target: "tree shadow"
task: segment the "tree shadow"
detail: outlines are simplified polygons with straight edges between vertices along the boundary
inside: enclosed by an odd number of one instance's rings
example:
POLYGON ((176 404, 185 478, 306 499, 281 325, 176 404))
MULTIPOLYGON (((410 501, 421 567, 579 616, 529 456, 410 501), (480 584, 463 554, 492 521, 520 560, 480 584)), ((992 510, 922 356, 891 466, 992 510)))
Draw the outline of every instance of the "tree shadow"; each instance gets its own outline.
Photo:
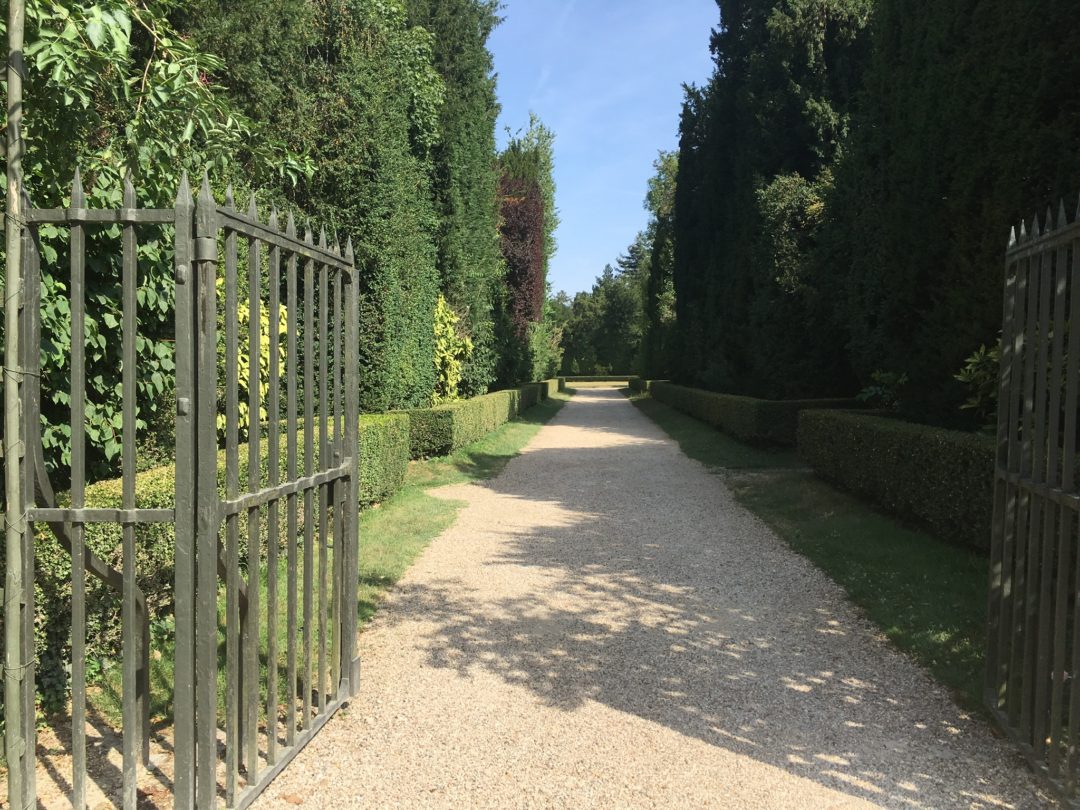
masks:
MULTIPOLYGON (((485 671, 538 696, 547 705, 570 713, 593 701, 874 804, 902 807, 1041 806, 1036 789, 1017 756, 992 737, 984 724, 962 712, 924 672, 890 646, 844 599, 840 590, 737 505, 716 477, 705 475, 614 389, 582 389, 577 398, 590 406, 563 411, 558 431, 543 435, 497 478, 479 485, 458 523, 459 535, 492 531, 502 536, 495 553, 482 561, 485 570, 507 566, 518 573, 490 572, 489 578, 532 583, 511 595, 487 588, 481 575, 445 576, 402 588, 386 621, 434 625, 418 640, 431 667, 455 670, 464 679, 485 671)), ((452 487, 445 496, 462 499, 464 487, 452 487)))

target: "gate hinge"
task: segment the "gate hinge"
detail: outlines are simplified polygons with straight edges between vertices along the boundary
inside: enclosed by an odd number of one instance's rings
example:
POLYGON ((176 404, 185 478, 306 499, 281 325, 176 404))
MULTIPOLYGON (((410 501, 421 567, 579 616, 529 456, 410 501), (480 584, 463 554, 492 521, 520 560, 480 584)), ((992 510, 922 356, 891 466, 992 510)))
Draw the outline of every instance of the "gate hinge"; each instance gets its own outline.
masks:
POLYGON ((218 257, 217 250, 217 242, 216 237, 198 237, 194 240, 195 244, 195 261, 216 261, 218 257))

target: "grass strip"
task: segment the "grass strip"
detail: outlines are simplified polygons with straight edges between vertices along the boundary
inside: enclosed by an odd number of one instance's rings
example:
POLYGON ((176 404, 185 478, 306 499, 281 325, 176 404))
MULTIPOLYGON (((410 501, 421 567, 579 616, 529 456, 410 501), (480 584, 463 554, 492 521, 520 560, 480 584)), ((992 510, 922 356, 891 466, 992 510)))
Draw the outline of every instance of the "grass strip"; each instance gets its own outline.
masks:
POLYGON ((497 475, 559 410, 569 398, 568 393, 555 393, 551 398, 534 406, 517 419, 507 423, 486 437, 447 456, 410 463, 403 488, 386 502, 361 513, 359 616, 361 624, 371 619, 384 592, 398 581, 419 554, 431 541, 451 525, 463 503, 436 498, 427 493, 432 488, 489 479, 497 475))
POLYGON ((766 454, 741 444, 706 425, 647 397, 631 397, 632 402, 676 441, 685 453, 722 475, 740 502, 768 524, 791 548, 803 555, 845 589, 849 597, 897 648, 907 653, 954 693, 959 703, 968 710, 980 711, 983 678, 987 581, 987 560, 977 553, 948 544, 928 534, 905 527, 849 495, 836 490, 806 470, 791 468, 795 461, 791 454, 766 454))

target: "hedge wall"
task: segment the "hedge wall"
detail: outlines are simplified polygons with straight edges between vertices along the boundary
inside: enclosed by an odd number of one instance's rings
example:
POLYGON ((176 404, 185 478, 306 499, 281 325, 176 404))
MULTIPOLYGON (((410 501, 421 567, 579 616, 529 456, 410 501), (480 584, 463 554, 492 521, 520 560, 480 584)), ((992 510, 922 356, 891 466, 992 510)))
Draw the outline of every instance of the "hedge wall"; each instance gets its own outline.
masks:
POLYGON ((845 399, 823 400, 766 400, 734 395, 720 394, 661 381, 652 381, 648 388, 653 398, 718 428, 742 441, 753 444, 795 446, 799 415, 803 410, 849 408, 857 404, 852 400, 845 399))
POLYGON ((576 382, 584 383, 595 382, 623 382, 630 381, 637 379, 637 375, 594 375, 590 376, 569 376, 558 378, 566 383, 572 384, 576 382))
POLYGON ((629 380, 629 387, 631 391, 638 393, 650 393, 654 384, 658 382, 667 382, 665 379, 664 381, 650 380, 636 377, 629 380))
POLYGON ((892 418, 856 413, 813 411, 800 415, 798 441, 800 456, 823 478, 870 501, 886 511, 916 523, 942 539, 984 551, 988 549, 993 505, 994 441, 989 437, 915 424, 892 418))
POLYGON ((410 410, 406 412, 410 423, 410 445, 412 458, 418 459, 448 454, 461 447, 474 442, 548 397, 553 386, 557 389, 558 382, 549 380, 541 383, 528 383, 517 388, 500 391, 469 399, 446 403, 432 408, 410 410))
POLYGON ((359 434, 361 453, 360 484, 360 502, 363 507, 384 500, 402 487, 408 466, 410 441, 409 420, 405 414, 361 415, 359 434))

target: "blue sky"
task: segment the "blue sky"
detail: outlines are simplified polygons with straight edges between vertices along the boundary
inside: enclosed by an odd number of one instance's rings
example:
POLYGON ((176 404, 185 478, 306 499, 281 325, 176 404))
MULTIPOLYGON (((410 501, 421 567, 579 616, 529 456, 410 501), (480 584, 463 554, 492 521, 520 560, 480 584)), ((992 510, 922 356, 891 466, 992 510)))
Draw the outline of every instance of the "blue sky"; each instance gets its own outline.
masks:
POLYGON ((708 48, 710 31, 720 18, 715 0, 504 0, 501 14, 505 19, 488 41, 495 60, 502 113, 499 124, 500 147, 506 140, 505 127, 516 131, 526 127, 532 110, 555 132, 555 176, 561 225, 557 235, 558 251, 548 272, 553 291, 575 292, 589 288, 606 263, 613 263, 648 221, 642 203, 658 149, 675 149, 683 83, 704 83, 713 68, 708 48))

